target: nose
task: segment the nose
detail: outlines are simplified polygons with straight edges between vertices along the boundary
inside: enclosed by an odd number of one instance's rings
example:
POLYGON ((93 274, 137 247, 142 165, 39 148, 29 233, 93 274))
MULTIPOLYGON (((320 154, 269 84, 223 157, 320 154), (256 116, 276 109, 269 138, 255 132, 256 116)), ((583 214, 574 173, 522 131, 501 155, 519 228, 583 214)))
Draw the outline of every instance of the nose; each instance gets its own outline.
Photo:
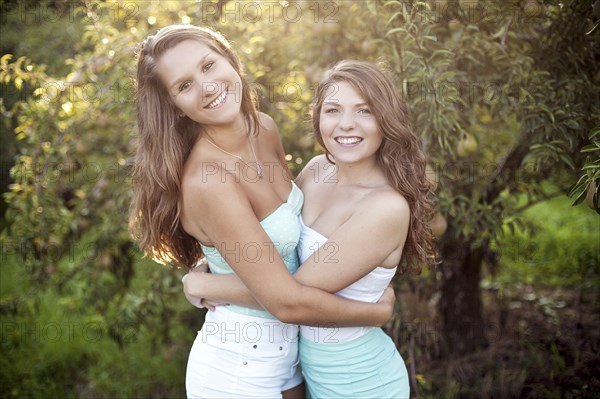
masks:
POLYGON ((217 82, 203 82, 202 87, 202 93, 203 97, 208 98, 218 93, 219 89, 219 86, 217 82))
POLYGON ((341 129, 346 131, 354 129, 356 125, 355 122, 354 116, 352 112, 344 112, 340 121, 339 125, 341 129))

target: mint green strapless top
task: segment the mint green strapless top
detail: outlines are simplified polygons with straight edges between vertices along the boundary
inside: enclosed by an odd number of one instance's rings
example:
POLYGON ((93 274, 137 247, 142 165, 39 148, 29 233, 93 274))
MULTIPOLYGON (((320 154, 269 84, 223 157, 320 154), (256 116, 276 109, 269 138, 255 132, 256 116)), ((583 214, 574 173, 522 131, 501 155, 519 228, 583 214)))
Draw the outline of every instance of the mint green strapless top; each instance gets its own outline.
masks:
MULTIPOLYGON (((242 257, 246 260, 251 260, 259 257, 259 251, 268 251, 267 260, 275 256, 275 249, 282 258, 287 268, 291 274, 295 273, 299 266, 297 247, 300 238, 301 228, 299 218, 304 199, 302 191, 292 181, 292 188, 286 202, 282 203, 279 207, 261 221, 261 225, 273 243, 254 243, 250 242, 243 248, 239 246, 232 248, 220 248, 224 253, 238 257, 242 257)), ((216 247, 201 245, 202 250, 207 259, 210 272, 216 274, 233 274, 233 271, 216 247)), ((273 319, 275 318, 265 310, 257 310, 235 305, 227 305, 228 310, 247 315, 273 319)))

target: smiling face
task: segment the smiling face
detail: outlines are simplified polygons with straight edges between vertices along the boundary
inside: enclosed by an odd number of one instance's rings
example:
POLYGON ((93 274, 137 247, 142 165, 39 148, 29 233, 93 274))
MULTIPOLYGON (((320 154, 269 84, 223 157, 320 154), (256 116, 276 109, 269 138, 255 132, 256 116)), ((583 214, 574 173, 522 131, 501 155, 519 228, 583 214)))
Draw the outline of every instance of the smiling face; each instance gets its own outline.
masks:
POLYGON ((319 129, 325 148, 333 157, 336 163, 342 163, 349 164, 365 162, 375 162, 376 155, 383 139, 378 123, 367 102, 351 84, 343 81, 331 83, 325 92, 319 118, 319 129))
POLYGON ((157 61, 158 73, 168 92, 174 104, 179 111, 194 121, 206 126, 220 126, 238 123, 244 119, 240 111, 242 95, 242 84, 240 76, 227 59, 200 40, 185 40, 165 52, 157 61))

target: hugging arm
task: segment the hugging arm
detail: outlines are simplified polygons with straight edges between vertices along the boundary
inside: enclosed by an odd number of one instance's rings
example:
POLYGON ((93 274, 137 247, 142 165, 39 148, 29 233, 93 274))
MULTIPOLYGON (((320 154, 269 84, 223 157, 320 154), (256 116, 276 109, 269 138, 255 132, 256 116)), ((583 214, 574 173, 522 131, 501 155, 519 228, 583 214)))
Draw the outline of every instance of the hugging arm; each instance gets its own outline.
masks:
MULTIPOLYGON (((355 282, 394 255, 399 259, 408 230, 409 210, 405 201, 398 201, 396 194, 383 193, 363 201, 350 218, 332 234, 327 243, 306 260, 294 276, 295 280, 302 285, 319 289, 333 294, 355 282), (373 232, 366 236, 356 232, 367 231, 373 232)), ((260 304, 236 275, 215 275, 200 273, 190 273, 184 283, 184 290, 197 300, 204 297, 211 303, 233 303, 248 307, 261 308, 260 304)), ((360 326, 368 324, 368 319, 356 320, 360 326)), ((335 322, 336 318, 331 318, 328 322, 335 322)))
MULTIPOLYGON (((315 325, 334 322, 340 326, 370 325, 379 326, 390 318, 394 303, 372 304, 347 300, 331 294, 321 289, 301 284, 289 272, 280 256, 273 257, 268 245, 273 245, 257 219, 248 200, 238 185, 231 179, 221 180, 217 173, 198 184, 193 184, 184 191, 184 207, 184 211, 192 222, 202 220, 202 225, 196 224, 189 226, 190 234, 201 231, 212 238, 228 263, 259 305, 267 310, 281 321, 309 325, 315 325), (246 259, 233 249, 257 244, 265 246, 256 259, 246 259)), ((193 272, 183 280, 192 287, 195 280, 193 272)), ((191 288, 187 292, 194 293, 191 288)))

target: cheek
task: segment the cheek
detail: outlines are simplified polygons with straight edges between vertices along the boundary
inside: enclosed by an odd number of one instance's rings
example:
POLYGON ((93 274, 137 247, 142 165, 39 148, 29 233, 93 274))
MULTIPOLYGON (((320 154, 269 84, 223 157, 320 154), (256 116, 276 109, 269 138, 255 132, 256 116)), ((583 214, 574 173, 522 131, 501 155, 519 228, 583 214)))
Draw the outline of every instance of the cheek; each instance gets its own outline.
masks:
POLYGON ((369 118, 365 118, 362 122, 363 128, 368 130, 369 132, 378 133, 380 129, 376 119, 372 117, 367 117, 369 118))
POLYGON ((184 95, 179 95, 174 103, 176 107, 182 110, 189 110, 190 108, 191 102, 189 96, 187 93, 184 95))
POLYGON ((379 147, 382 145, 383 141, 383 136, 379 131, 375 131, 375 133, 373 137, 377 140, 373 140, 377 143, 377 147, 379 147))
POLYGON ((375 121, 369 121, 367 124, 363 125, 364 131, 368 133, 371 137, 380 141, 384 140, 383 139, 383 136, 380 129, 379 124, 375 121))
POLYGON ((319 124, 319 127, 323 136, 326 136, 327 134, 332 132, 337 124, 333 118, 325 116, 321 116, 319 124))

